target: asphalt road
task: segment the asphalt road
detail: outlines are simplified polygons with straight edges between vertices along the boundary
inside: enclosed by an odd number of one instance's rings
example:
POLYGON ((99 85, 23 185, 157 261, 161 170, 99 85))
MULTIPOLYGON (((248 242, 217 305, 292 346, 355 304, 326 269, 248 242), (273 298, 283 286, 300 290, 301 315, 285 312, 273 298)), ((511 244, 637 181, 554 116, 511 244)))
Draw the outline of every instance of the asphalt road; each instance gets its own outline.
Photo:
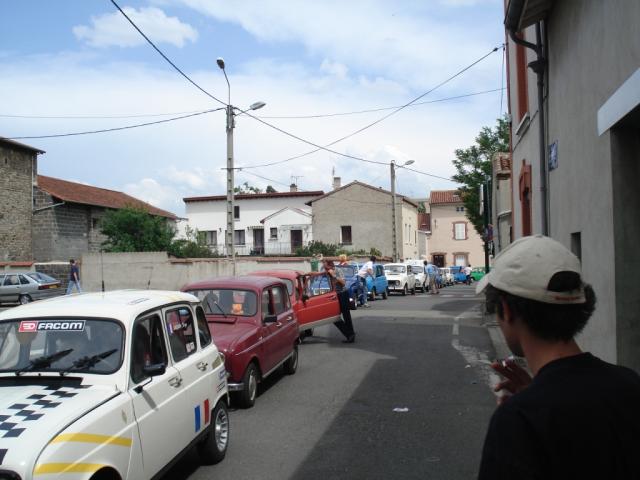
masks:
POLYGON ((232 410, 230 446, 225 461, 212 467, 199 466, 195 453, 188 455, 166 474, 165 479, 319 479, 467 479, 476 477, 486 426, 495 407, 495 397, 489 387, 496 380, 487 364, 496 354, 480 313, 480 304, 473 294, 473 288, 461 285, 443 289, 440 295, 393 296, 388 300, 377 300, 371 307, 353 312, 357 336, 355 344, 343 344, 338 330, 332 326, 320 328, 300 348, 300 367, 293 377, 276 374, 263 385, 254 407, 247 410, 232 410))

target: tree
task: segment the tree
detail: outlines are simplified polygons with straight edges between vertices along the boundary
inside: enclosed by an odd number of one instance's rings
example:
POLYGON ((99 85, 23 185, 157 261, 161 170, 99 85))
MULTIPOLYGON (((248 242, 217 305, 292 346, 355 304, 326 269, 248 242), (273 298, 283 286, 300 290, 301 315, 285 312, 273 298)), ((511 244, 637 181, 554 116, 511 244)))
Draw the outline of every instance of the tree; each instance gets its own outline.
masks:
POLYGON ((100 230, 108 239, 102 244, 106 252, 131 252, 154 251, 168 251, 176 231, 166 218, 152 215, 144 209, 139 207, 130 206, 116 210, 108 210, 100 222, 100 230))
POLYGON ((239 194, 251 194, 262 193, 262 190, 256 187, 249 185, 248 182, 244 182, 242 185, 234 187, 234 193, 239 194))
POLYGON ((175 257, 184 258, 203 258, 218 257, 220 256, 216 250, 212 251, 210 247, 206 244, 205 232, 200 232, 196 229, 187 226, 185 230, 185 238, 173 240, 169 248, 169 253, 175 257))
POLYGON ((506 116, 498 119, 495 128, 483 127, 475 140, 476 144, 464 149, 455 149, 456 158, 452 162, 457 172, 451 178, 463 185, 460 189, 461 196, 465 206, 466 214, 480 235, 484 234, 484 218, 480 211, 480 187, 492 176, 492 167, 491 162, 493 157, 496 153, 509 151, 509 124, 506 116))
POLYGON ((266 187, 266 193, 277 193, 277 192, 273 186, 269 185, 266 187))

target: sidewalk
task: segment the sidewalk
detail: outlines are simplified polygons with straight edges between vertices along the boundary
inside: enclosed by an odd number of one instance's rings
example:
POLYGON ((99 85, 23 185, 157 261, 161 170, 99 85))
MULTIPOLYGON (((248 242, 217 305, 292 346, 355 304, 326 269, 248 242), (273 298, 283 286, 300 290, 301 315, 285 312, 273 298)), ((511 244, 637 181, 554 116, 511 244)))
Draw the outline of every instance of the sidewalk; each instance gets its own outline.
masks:
POLYGON ((483 318, 483 324, 487 329, 496 354, 496 358, 505 358, 513 354, 508 347, 496 319, 495 314, 492 315, 484 313, 483 318))

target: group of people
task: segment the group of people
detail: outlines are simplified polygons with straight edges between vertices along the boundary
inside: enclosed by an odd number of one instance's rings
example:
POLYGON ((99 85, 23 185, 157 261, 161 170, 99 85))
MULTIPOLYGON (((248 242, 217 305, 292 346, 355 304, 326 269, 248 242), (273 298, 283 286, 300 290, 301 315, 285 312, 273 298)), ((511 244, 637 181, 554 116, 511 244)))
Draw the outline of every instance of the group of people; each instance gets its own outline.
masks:
MULTIPOLYGON (((439 284, 438 278, 440 274, 439 272, 439 268, 435 265, 429 260, 424 260, 424 272, 427 277, 427 282, 429 286, 429 290, 431 295, 439 294, 440 285, 439 284)), ((465 277, 465 283, 470 286, 472 282, 471 272, 472 274, 472 268, 470 264, 462 268, 462 272, 464 273, 465 277)))

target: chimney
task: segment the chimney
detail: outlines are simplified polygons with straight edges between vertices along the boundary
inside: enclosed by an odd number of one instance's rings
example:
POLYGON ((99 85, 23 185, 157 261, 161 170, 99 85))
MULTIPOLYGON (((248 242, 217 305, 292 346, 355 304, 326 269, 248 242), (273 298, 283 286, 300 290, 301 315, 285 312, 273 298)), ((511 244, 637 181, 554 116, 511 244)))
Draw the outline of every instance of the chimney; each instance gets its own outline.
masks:
POLYGON ((332 184, 333 190, 335 190, 341 187, 341 177, 335 177, 334 175, 333 180, 333 186, 332 184))
POLYGON ((295 183, 291 183, 290 186, 290 192, 296 192, 298 191, 298 187, 297 186, 295 183))

